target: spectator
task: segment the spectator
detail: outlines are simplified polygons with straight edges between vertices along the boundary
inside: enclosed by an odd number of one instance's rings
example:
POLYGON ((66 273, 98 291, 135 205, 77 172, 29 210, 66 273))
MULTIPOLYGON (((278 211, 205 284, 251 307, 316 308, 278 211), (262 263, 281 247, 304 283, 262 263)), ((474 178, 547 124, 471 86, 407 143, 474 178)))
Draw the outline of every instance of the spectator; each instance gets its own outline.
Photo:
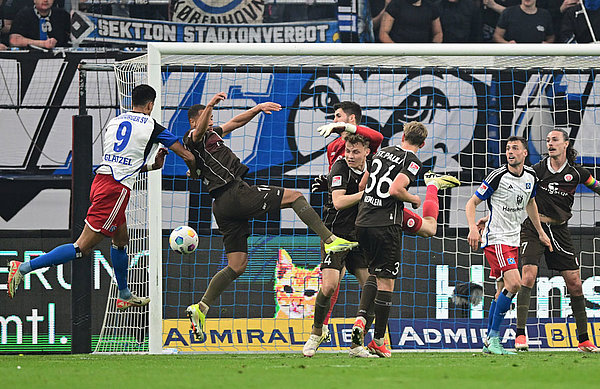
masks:
POLYGON ((507 8, 502 13, 498 21, 494 34, 494 41, 498 43, 554 43, 554 34, 551 14, 547 9, 536 8, 536 0, 521 0, 521 5, 507 8))
POLYGON ((570 43, 574 41, 578 43, 588 43, 595 42, 593 38, 584 13, 586 11, 596 39, 600 38, 600 0, 584 0, 585 11, 582 8, 580 4, 578 6, 567 8, 562 21, 560 32, 560 42, 566 43, 570 43))
POLYGON ((440 13, 440 17, 443 34, 443 43, 477 43, 482 41, 482 26, 480 8, 471 0, 441 0, 439 5, 440 13))
POLYGON ((70 16, 64 9, 58 8, 52 8, 54 0, 33 0, 33 7, 28 7, 18 12, 13 21, 10 32, 10 45, 16 47, 25 47, 29 45, 34 45, 48 49, 52 49, 56 46, 67 46, 70 33, 70 16))
POLYGON ((11 26, 7 26, 4 17, 5 19, 4 13, 5 15, 4 6, 4 0, 0 0, 0 50, 5 50, 7 49, 8 41, 8 32, 11 26))
POLYGON ((379 37, 382 43, 441 43, 443 39, 442 29, 438 9, 431 3, 427 0, 392 0, 385 10, 381 21, 379 37))
POLYGON ((482 6, 483 42, 493 42, 493 34, 500 15, 506 8, 520 4, 520 0, 482 0, 482 6))
POLYGON ((380 43, 379 34, 381 22, 386 8, 392 0, 372 0, 368 2, 370 6, 370 11, 372 18, 372 24, 375 42, 380 43))

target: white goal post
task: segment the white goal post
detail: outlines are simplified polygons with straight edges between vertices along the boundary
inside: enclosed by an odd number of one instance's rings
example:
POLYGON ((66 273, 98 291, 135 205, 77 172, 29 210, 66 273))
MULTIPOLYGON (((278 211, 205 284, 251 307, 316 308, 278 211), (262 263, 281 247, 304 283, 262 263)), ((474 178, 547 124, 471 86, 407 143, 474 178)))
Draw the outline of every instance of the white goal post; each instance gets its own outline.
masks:
MULTIPOLYGON (((207 68, 216 69, 220 66, 226 67, 228 72, 246 71, 245 69, 252 66, 276 69, 287 67, 299 68, 306 67, 313 68, 321 66, 325 68, 342 69, 340 73, 344 76, 358 68, 369 74, 384 70, 390 72, 406 68, 417 69, 425 69, 424 74, 432 74, 428 69, 446 70, 453 74, 465 69, 474 69, 493 72, 502 69, 547 69, 554 71, 575 73, 579 69, 591 69, 599 67, 600 45, 532 44, 361 44, 357 43, 339 44, 261 44, 175 43, 148 43, 147 55, 131 60, 125 61, 115 66, 126 75, 135 72, 141 73, 146 72, 147 82, 158 92, 152 116, 160 123, 167 126, 162 108, 167 104, 173 112, 180 108, 180 101, 168 94, 170 101, 165 101, 165 67, 198 67, 202 69, 194 72, 208 72, 207 68), (124 69, 132 64, 137 65, 135 71, 124 69)), ((147 214, 149 291, 151 299, 149 310, 148 335, 148 353, 161 353, 164 348, 174 348, 183 351, 211 351, 205 345, 195 348, 190 345, 179 349, 176 342, 165 345, 164 340, 169 329, 164 323, 165 304, 171 307, 172 303, 163 301, 164 294, 163 285, 168 274, 163 277, 164 255, 162 229, 175 227, 177 223, 193 221, 186 219, 163 220, 164 209, 169 206, 163 203, 163 184, 161 171, 148 173, 148 205, 147 214)), ((436 319, 447 317, 449 303, 454 287, 448 286, 448 271, 452 272, 452 260, 437 260, 438 254, 431 254, 428 271, 437 275, 438 279, 431 284, 435 290, 433 298, 418 296, 414 298, 433 301, 423 310, 431 313, 423 313, 428 319, 430 314, 435 315, 436 319)), ((462 256, 468 260, 468 266, 461 265, 462 270, 467 272, 464 280, 483 285, 483 269, 485 265, 480 260, 481 254, 476 255, 465 251, 463 239, 442 231, 436 238, 440 248, 439 256, 450 255, 462 256)), ((451 194, 460 197, 462 201, 446 209, 448 213, 444 218, 444 226, 455 229, 464 228, 455 214, 464 211, 464 200, 473 193, 470 186, 462 191, 456 191, 451 194)), ((530 93, 531 98, 523 104, 534 107, 529 111, 523 110, 520 119, 513 119, 515 127, 519 120, 532 120, 541 127, 535 131, 542 132, 549 124, 532 117, 539 104, 533 102, 534 93, 542 93, 533 88, 530 93)), ((293 171, 300 175, 313 176, 323 172, 324 166, 321 160, 320 164, 307 162, 293 171)), ((456 155, 454 160, 449 159, 442 163, 439 151, 432 149, 431 153, 438 156, 438 162, 432 162, 434 167, 440 167, 463 164, 462 158, 475 160, 475 157, 456 155)), ((484 162, 483 170, 494 166, 492 162, 488 165, 487 159, 500 158, 498 150, 486 146, 484 154, 479 156, 484 162)), ((587 219, 586 208, 596 217, 595 200, 585 198, 581 203, 581 220, 587 219)), ((486 316, 481 307, 469 306, 466 314, 471 319, 481 320, 486 316)), ((362 90, 363 86, 351 84, 351 92, 345 91, 344 97, 366 92, 365 99, 371 92, 362 90)), ((190 304, 201 297, 201 290, 193 290, 184 296, 190 304)), ((588 150, 587 155, 591 155, 590 150, 600 143, 597 138, 589 139, 589 144, 581 143, 582 147, 588 150)), ((222 346, 221 351, 253 351, 252 347, 245 348, 241 346, 229 348, 222 346)), ((453 138, 453 134, 448 136, 446 144, 461 143, 460 152, 464 150, 464 144, 453 138)), ((591 273, 594 280, 600 275, 600 269, 596 269, 596 263, 594 258, 591 273)), ((140 82, 140 78, 123 81, 118 77, 121 83, 131 86, 140 82)), ((284 225, 282 211, 282 220, 279 228, 281 232, 289 226, 296 227, 293 221, 284 225)), ((304 125, 315 128, 323 123, 320 119, 304 125)), ((236 313, 225 317, 232 320, 243 320, 236 313)), ((211 97, 204 95, 209 91, 203 90, 202 101, 207 101, 211 97)), ((173 308, 174 313, 186 308, 182 305, 173 308)), ((539 79, 540 88, 550 81, 539 79)), ((539 309, 547 309, 543 302, 538 304, 539 309)), ((589 251, 595 259, 595 246, 589 251)), ((462 117, 464 112, 455 116, 447 115, 452 118, 462 117)), ((214 274, 202 274, 208 280, 214 274)), ((345 313, 350 317, 354 314, 350 309, 345 313)), ((480 118, 476 118, 478 126, 482 126, 480 118)), ((302 156, 302 150, 298 145, 298 155, 302 156)), ((419 254, 419 249, 415 248, 415 259, 419 254)), ((174 92, 183 96, 187 91, 174 92)), ((459 131, 457 137, 467 137, 459 131)), ((502 135, 498 133, 498 142, 502 141, 502 135)), ((437 129, 436 139, 442 137, 437 129)), ((475 181, 472 172, 467 176, 475 181)), ((550 277, 548 282, 559 282, 550 277)), ((220 337, 225 333, 215 330, 220 337)), ((235 297, 231 297, 234 302, 231 306, 235 308, 235 297)), ((474 76, 474 85, 478 80, 478 76, 474 76)), ((423 195, 422 187, 416 189, 423 195)), ((469 166, 474 166, 476 162, 469 162, 469 166)), ((557 288, 561 288, 560 284, 552 284, 557 288)), ((453 335, 459 332, 453 327, 453 335)), ((583 117, 578 123, 583 126, 583 117)), ((475 117, 479 114, 475 112, 471 114, 475 117)), ((318 143, 312 139, 311 145, 318 143)), ((419 266, 417 258, 414 265, 419 266)), ((566 309, 563 304, 559 310, 566 309)), ((415 349, 420 348, 417 341, 415 349)), ((128 94, 120 90, 121 95, 128 94)), ((600 298, 593 302, 600 303, 600 298)), ((211 90, 211 94, 219 90, 211 90)), ((246 135, 250 140, 252 135, 246 135)), ((414 243, 416 248, 420 243, 414 243)), ((487 138, 480 141, 487 142, 487 138)))

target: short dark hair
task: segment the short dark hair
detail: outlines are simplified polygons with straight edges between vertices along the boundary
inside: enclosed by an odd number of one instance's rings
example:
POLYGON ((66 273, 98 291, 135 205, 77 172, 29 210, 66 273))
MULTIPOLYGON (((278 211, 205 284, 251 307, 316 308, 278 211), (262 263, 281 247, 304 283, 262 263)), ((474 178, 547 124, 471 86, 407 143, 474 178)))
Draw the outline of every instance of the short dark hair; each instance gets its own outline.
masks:
POLYGON ((197 117, 199 113, 205 109, 206 107, 205 105, 199 104, 195 104, 190 107, 187 113, 189 121, 190 120, 197 117))
POLYGON ((344 101, 336 103, 333 107, 334 111, 341 108, 344 112, 348 115, 354 114, 356 119, 356 124, 360 124, 362 117, 362 110, 360 105, 354 102, 350 101, 344 101))
POLYGON ((135 87, 132 91, 132 106, 137 107, 141 107, 145 105, 150 102, 154 102, 156 98, 156 92, 154 88, 146 84, 142 84, 135 87))
POLYGON ((370 144, 370 141, 364 136, 359 134, 353 133, 349 134, 345 137, 345 143, 349 143, 354 145, 359 143, 368 148, 370 144))
POLYGON ((524 137, 518 136, 511 136, 507 139, 507 143, 510 142, 521 142, 525 150, 528 150, 528 141, 524 137))

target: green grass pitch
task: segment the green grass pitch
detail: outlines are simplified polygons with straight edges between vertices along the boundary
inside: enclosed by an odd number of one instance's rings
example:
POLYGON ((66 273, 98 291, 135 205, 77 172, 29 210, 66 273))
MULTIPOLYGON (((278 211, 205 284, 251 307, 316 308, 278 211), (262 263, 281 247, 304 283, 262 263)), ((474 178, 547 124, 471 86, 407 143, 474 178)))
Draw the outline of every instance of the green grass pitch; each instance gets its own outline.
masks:
POLYGON ((346 354, 318 353, 314 358, 305 358, 296 354, 227 354, 195 355, 0 355, 0 378, 3 388, 101 388, 105 389, 136 388, 242 388, 246 389, 261 388, 303 389, 354 388, 386 389, 397 388, 443 389, 450 388, 561 388, 598 387, 600 376, 600 355, 585 354, 573 352, 532 352, 511 356, 491 356, 478 353, 394 353, 390 359, 350 359, 346 354))

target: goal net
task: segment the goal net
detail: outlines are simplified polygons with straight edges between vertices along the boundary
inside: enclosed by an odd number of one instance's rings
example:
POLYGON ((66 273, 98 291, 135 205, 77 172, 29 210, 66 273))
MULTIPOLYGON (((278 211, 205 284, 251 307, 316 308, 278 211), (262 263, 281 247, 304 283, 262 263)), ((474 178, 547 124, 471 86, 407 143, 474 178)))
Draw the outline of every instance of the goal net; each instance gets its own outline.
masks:
MULTIPOLYGON (((404 234, 402 260, 388 330, 393 350, 455 350, 480 349, 486 332, 488 311, 495 289, 481 250, 473 252, 468 248, 465 205, 487 173, 505 163, 504 150, 508 136, 521 135, 529 140, 528 164, 538 163, 545 152, 545 136, 553 127, 567 130, 579 152, 578 161, 597 177, 600 146, 600 125, 597 56, 600 50, 591 46, 540 45, 352 45, 285 45, 149 44, 148 54, 116 65, 119 88, 124 97, 141 79, 133 73, 147 74, 148 81, 159 93, 154 117, 180 138, 189 128, 187 109, 195 104, 206 104, 214 94, 223 90, 229 97, 214 110, 214 122, 219 125, 262 102, 275 101, 284 109, 271 115, 260 114, 247 125, 234 131, 224 141, 250 169, 245 181, 251 184, 269 184, 300 190, 320 212, 326 196, 309 192, 312 179, 329 171, 324 147, 333 139, 319 137, 316 128, 333 120, 333 104, 349 99, 362 105, 364 125, 383 133, 385 146, 400 143, 403 123, 415 120, 425 123, 430 134, 418 155, 427 170, 459 177, 463 185, 441 193, 437 235, 431 239, 404 234), (477 299, 477 290, 483 290, 483 301, 477 299)), ((134 263, 156 281, 148 290, 157 298, 154 315, 121 320, 118 313, 107 310, 104 332, 115 327, 113 338, 150 336, 150 351, 209 352, 280 351, 300 352, 311 330, 315 299, 320 283, 319 237, 309 232, 290 209, 251 222, 248 269, 221 296, 209 310, 204 343, 194 340, 184 309, 201 298, 212 276, 227 264, 221 236, 211 214, 211 198, 198 181, 187 179, 185 163, 169 154, 160 180, 148 190, 159 203, 147 202, 147 207, 160 213, 138 231, 161 238, 148 240, 151 246, 129 256, 151 257, 157 249, 155 266, 140 260, 134 263), (192 255, 181 255, 168 249, 168 234, 179 225, 190 225, 200 236, 199 248, 192 255), (140 329, 144 326, 155 326, 156 331, 140 329)), ((527 329, 531 348, 570 348, 578 345, 566 286, 560 274, 547 270, 543 261, 533 290, 527 329)), ((600 275, 598 266, 597 199, 593 192, 579 186, 570 225, 579 260, 590 327, 590 338, 600 343, 600 275)), ((339 298, 328 326, 333 336, 320 350, 343 350, 349 346, 351 328, 357 309, 360 288, 355 278, 347 273, 342 282, 339 298)), ((501 339, 506 348, 514 345, 516 313, 513 306, 502 328, 501 339)), ((426 188, 421 178, 410 191, 424 198, 426 188)), ((118 342, 104 351, 120 351, 118 342)), ((477 217, 488 212, 481 205, 477 217)))

